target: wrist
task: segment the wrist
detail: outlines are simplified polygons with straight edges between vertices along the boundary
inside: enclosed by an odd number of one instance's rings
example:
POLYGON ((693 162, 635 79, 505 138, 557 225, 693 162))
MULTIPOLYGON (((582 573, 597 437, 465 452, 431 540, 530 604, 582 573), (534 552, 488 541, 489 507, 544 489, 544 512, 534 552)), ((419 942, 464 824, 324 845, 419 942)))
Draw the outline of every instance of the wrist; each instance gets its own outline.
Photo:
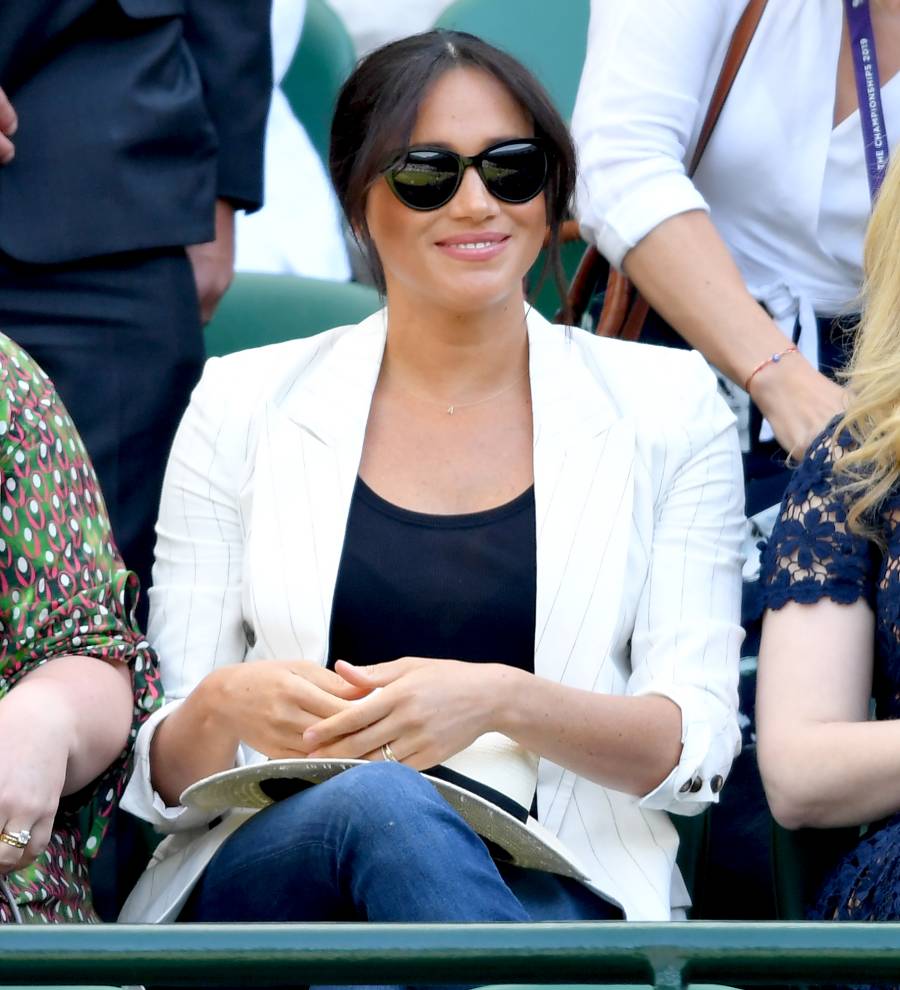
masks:
POLYGON ((746 383, 749 395, 764 414, 781 402, 784 397, 796 393, 801 383, 810 373, 817 374, 798 350, 775 352, 753 370, 746 383), (778 361, 774 361, 774 354, 782 354, 778 361))
POLYGON ((750 372, 743 384, 744 390, 749 393, 757 376, 780 364, 783 359, 799 353, 796 345, 792 343, 784 347, 773 352, 757 364, 750 372))
POLYGON ((520 717, 523 709, 522 693, 529 677, 533 681, 532 676, 520 669, 506 664, 494 663, 485 666, 487 678, 483 695, 488 707, 485 716, 485 731, 496 731, 515 739, 520 717))
POLYGON ((191 720, 200 734, 207 739, 213 738, 220 746, 232 748, 236 750, 241 740, 236 728, 237 722, 229 713, 232 692, 233 668, 227 667, 213 671, 201 680, 185 701, 185 707, 189 710, 191 720))

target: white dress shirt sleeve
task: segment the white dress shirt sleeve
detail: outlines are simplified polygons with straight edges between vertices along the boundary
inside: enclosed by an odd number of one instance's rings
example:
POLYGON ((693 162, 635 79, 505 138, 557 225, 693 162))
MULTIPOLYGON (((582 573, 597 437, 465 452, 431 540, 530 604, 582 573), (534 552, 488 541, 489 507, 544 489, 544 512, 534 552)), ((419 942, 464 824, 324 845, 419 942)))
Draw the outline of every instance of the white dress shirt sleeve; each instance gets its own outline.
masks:
POLYGON ((697 351, 685 357, 695 363, 695 373, 682 375, 683 391, 673 406, 682 410, 677 426, 656 426, 665 436, 664 467, 659 474, 649 572, 639 600, 631 641, 632 673, 627 687, 630 695, 656 694, 670 698, 681 709, 683 745, 679 763, 661 784, 641 799, 641 806, 688 815, 696 814, 716 800, 740 747, 737 686, 739 671, 742 544, 744 529, 742 469, 734 418, 716 391, 715 379, 697 351))
POLYGON ((592 0, 587 53, 572 122, 579 160, 579 178, 575 207, 585 239, 596 244, 613 265, 620 268, 625 254, 661 222, 677 214, 693 210, 708 210, 706 202, 686 174, 685 162, 692 151, 742 4, 735 0, 592 0))

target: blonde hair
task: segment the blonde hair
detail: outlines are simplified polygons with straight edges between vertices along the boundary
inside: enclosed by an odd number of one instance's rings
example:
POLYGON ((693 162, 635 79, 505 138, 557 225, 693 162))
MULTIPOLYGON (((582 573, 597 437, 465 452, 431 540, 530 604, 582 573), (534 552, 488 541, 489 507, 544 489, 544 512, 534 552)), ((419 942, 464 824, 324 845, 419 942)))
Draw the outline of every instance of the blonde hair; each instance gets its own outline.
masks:
POLYGON ((842 475, 841 490, 849 496, 848 525, 855 531, 879 539, 874 523, 874 513, 900 479, 900 157, 898 153, 889 166, 876 202, 865 239, 863 305, 852 358, 845 376, 849 388, 848 407, 837 428, 836 437, 846 429, 855 442, 835 463, 835 474, 842 475))

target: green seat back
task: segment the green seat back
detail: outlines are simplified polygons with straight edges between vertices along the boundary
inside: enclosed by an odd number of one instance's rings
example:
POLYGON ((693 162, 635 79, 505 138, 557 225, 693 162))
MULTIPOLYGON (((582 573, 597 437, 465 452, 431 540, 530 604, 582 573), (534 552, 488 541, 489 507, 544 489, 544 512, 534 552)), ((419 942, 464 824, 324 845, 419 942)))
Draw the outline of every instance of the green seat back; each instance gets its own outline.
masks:
POLYGON ((238 273, 204 334, 207 356, 219 356, 240 350, 312 335, 335 326, 359 322, 381 307, 380 297, 374 289, 358 284, 282 275, 238 273))
POLYGON ((312 143, 324 161, 327 162, 332 115, 339 90, 352 70, 356 60, 354 45, 339 15, 323 0, 308 0, 301 38, 291 63, 280 85, 296 117, 303 124, 312 143))
POLYGON ((811 829, 787 830, 773 821, 772 846, 772 862, 776 907, 779 919, 786 921, 803 921, 808 907, 814 904, 828 873, 859 839, 859 828, 811 829))
POLYGON ((436 26, 471 33, 508 52, 529 68, 546 88, 561 114, 567 119, 571 118, 585 54, 589 14, 589 0, 565 0, 562 4, 548 0, 455 0, 438 19, 436 26))
MULTIPOLYGON (((553 321, 556 313, 560 310, 562 301, 553 273, 548 269, 544 271, 547 255, 547 251, 542 251, 526 278, 526 294, 529 300, 546 319, 553 321)), ((581 239, 561 244, 561 261, 566 285, 571 283, 586 247, 581 239)))

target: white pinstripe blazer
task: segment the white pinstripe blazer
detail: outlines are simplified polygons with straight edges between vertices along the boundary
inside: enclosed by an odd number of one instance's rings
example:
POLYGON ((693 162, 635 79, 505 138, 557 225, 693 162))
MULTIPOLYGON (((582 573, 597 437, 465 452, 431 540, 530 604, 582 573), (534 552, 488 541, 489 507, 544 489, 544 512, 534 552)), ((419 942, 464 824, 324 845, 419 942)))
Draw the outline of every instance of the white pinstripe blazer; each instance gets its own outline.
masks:
MULTIPOLYGON (((537 815, 580 859, 597 890, 622 905, 629 919, 666 919, 689 902, 675 863, 677 835, 665 811, 694 815, 713 801, 739 747, 737 701, 742 505, 741 467, 733 418, 717 395, 714 379, 700 355, 600 339, 552 325, 532 312, 528 316, 537 528, 536 674, 578 688, 621 694, 661 694, 678 703, 683 715, 683 749, 679 764, 653 792, 640 798, 616 792, 542 759, 539 770, 537 815)), ((135 769, 122 806, 173 835, 165 840, 123 910, 122 921, 159 921, 173 919, 214 850, 246 816, 233 813, 212 827, 194 810, 166 807, 150 786, 148 747, 156 726, 210 670, 262 658, 304 658, 326 662, 331 606, 348 512, 385 338, 383 312, 353 327, 209 361, 174 443, 162 497, 149 634, 160 655, 168 703, 145 723, 137 740, 135 769)), ((239 764, 263 758, 242 746, 239 764)))

